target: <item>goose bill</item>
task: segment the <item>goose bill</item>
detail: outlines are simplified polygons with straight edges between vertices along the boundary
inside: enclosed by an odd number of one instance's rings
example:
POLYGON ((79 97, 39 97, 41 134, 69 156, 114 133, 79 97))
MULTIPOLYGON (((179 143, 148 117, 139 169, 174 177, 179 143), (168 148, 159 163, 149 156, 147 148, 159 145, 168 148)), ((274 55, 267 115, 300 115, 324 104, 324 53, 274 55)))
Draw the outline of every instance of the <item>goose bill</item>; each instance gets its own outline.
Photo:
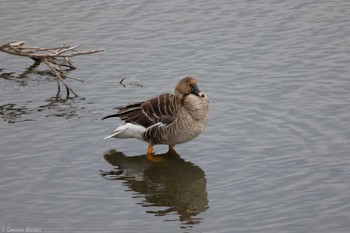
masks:
POLYGON ((193 93, 198 96, 203 97, 205 96, 204 92, 203 92, 198 89, 198 86, 193 86, 192 89, 192 93, 193 93))

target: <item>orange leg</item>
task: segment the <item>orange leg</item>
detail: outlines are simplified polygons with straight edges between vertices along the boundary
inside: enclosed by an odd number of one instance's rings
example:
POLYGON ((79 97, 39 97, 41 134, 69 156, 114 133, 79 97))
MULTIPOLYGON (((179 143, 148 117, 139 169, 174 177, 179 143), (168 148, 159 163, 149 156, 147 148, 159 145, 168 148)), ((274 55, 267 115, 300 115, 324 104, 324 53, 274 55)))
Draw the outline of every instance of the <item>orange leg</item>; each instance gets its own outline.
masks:
POLYGON ((168 145, 168 149, 169 148, 167 153, 170 155, 171 155, 177 158, 181 158, 180 157, 177 153, 174 148, 174 145, 168 145))
POLYGON ((172 145, 168 145, 168 152, 172 152, 175 151, 174 146, 172 145))
POLYGON ((147 150, 147 159, 152 162, 158 163, 160 162, 164 162, 165 160, 164 158, 155 156, 152 155, 153 151, 153 147, 150 143, 147 150))
POLYGON ((153 151, 153 146, 150 144, 149 143, 147 151, 147 155, 152 155, 153 151))

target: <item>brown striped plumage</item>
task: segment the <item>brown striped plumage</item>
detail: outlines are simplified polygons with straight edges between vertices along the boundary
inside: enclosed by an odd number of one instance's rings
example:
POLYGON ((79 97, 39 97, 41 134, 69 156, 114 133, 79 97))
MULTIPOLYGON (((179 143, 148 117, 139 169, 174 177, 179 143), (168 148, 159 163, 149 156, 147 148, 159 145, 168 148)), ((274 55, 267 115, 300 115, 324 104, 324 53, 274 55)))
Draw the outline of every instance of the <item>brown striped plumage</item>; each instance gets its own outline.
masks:
POLYGON ((151 99, 121 107, 117 107, 119 113, 102 118, 118 117, 126 122, 126 125, 118 127, 111 135, 106 137, 126 138, 133 137, 143 140, 150 143, 148 154, 153 150, 151 145, 162 144, 173 145, 186 142, 198 136, 204 129, 206 125, 208 117, 208 97, 198 89, 197 82, 193 77, 186 77, 177 83, 174 94, 165 93, 151 99))
POLYGON ((137 124, 143 126, 147 128, 157 123, 162 123, 167 125, 171 123, 175 120, 177 113, 181 106, 181 101, 173 95, 168 93, 164 93, 154 98, 141 102, 129 105, 122 107, 116 107, 119 111, 116 115, 112 115, 118 117, 126 122, 137 124))

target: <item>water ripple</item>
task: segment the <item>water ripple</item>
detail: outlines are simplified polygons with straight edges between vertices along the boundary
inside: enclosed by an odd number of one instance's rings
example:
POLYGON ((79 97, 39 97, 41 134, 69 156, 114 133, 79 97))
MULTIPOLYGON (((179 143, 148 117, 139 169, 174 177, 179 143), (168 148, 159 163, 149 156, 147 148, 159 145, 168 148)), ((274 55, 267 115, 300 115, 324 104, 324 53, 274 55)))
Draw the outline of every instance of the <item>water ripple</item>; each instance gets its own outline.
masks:
MULTIPOLYGON (((349 61, 350 9, 347 1, 244 1, 196 2, 184 0, 174 2, 156 1, 71 1, 50 2, 39 0, 29 4, 23 1, 1 2, 0 27, 4 29, 1 41, 24 40, 32 46, 54 46, 66 41, 70 44, 81 44, 89 48, 106 47, 106 52, 77 58, 74 62, 78 68, 70 73, 85 80, 83 84, 69 82, 82 98, 54 102, 51 97, 56 93, 56 81, 40 66, 28 73, 32 61, 0 53, 0 106, 1 158, 0 226, 37 226, 48 232, 136 232, 141 230, 150 232, 348 232, 350 166, 348 159, 350 132, 349 61), (103 159, 104 152, 113 148, 124 153, 130 159, 146 151, 146 144, 133 140, 114 140, 102 142, 102 138, 122 122, 118 120, 100 122, 100 118, 112 112, 114 107, 152 97, 164 91, 172 92, 177 80, 186 75, 198 76, 200 88, 210 97, 210 115, 206 131, 194 141, 175 147, 185 162, 178 166, 192 167, 179 174, 175 165, 161 171, 151 166, 143 170, 141 165, 131 178, 122 172, 129 169, 114 168, 103 159), (196 215, 191 215, 193 222, 186 223, 183 211, 179 210, 187 200, 188 205, 197 207, 196 215), (174 193, 164 191, 165 186, 175 188, 177 183, 192 190, 174 193), (113 181, 101 178, 99 170, 116 172, 117 179, 113 181), (199 173, 205 174, 205 185, 194 182, 193 188, 187 183, 199 173), (154 171, 159 175, 145 184, 145 171, 154 171), (125 83, 138 83, 143 87, 130 85, 122 86, 119 82, 125 76, 125 83)), ((164 152, 160 145, 155 152, 164 152)))

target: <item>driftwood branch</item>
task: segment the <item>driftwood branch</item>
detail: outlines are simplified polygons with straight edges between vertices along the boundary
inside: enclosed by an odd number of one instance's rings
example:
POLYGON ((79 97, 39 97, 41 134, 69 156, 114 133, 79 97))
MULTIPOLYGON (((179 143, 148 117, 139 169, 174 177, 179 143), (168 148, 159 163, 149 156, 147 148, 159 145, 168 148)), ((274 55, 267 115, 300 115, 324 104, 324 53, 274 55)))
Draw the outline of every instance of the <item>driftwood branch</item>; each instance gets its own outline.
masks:
POLYGON ((78 96, 67 84, 64 80, 68 78, 83 82, 81 79, 68 76, 67 71, 61 67, 67 67, 70 69, 74 69, 76 68, 73 64, 71 57, 95 53, 100 52, 105 50, 101 49, 86 51, 78 52, 76 49, 82 45, 74 46, 70 46, 65 43, 58 47, 50 48, 29 47, 25 47, 25 41, 20 41, 18 42, 11 42, 4 44, 0 45, 0 51, 10 54, 20 56, 29 57, 38 62, 42 62, 46 64, 54 74, 57 79, 57 85, 58 89, 57 96, 59 95, 60 91, 60 85, 62 84, 66 89, 67 94, 66 97, 68 98, 70 93, 74 93, 74 96, 78 96))

